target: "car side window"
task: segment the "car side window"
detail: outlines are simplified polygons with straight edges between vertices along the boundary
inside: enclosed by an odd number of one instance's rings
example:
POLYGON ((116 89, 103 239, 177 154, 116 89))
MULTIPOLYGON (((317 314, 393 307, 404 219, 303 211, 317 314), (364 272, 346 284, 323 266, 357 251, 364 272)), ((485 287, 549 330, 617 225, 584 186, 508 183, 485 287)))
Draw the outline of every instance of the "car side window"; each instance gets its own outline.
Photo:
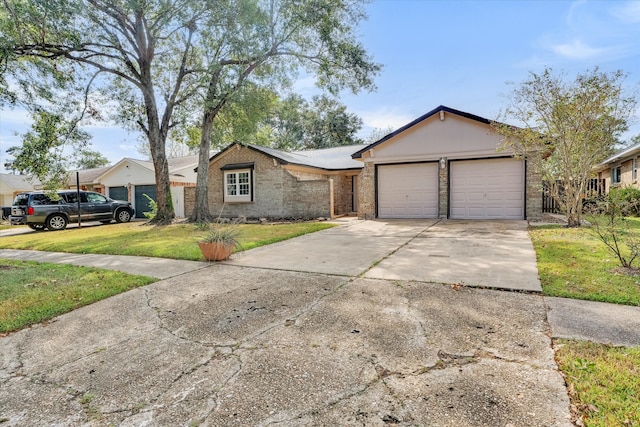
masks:
POLYGON ((78 199, 77 198, 77 193, 67 193, 64 195, 64 199, 65 197, 67 203, 72 204, 76 204, 78 199))
MULTIPOLYGON (((72 192, 68 193, 64 193, 64 198, 68 204, 77 204, 78 200, 78 193, 76 192, 72 192)), ((86 203, 87 201, 85 193, 80 192, 80 202, 82 203, 86 203)))
POLYGON ((97 193, 87 193, 87 200, 91 203, 98 203, 102 204, 107 203, 107 198, 97 193))
POLYGON ((42 205, 57 204, 60 202, 56 201, 54 202, 50 200, 50 199, 47 195, 43 194, 34 194, 31 201, 31 205, 42 205))

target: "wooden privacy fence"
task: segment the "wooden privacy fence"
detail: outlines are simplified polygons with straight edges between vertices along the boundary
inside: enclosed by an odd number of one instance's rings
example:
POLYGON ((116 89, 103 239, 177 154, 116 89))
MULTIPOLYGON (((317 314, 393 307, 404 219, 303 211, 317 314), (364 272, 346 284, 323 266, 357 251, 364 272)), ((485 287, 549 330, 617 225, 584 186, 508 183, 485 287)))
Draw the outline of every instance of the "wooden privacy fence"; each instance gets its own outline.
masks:
MULTIPOLYGON (((542 201, 542 209, 543 213, 561 213, 558 201, 553 197, 552 187, 547 181, 543 182, 542 201)), ((605 180, 603 179, 593 178, 589 180, 585 194, 585 199, 587 200, 606 194, 605 189, 605 180)), ((556 181, 555 186, 557 186, 559 194, 562 194, 563 188, 562 181, 556 181)))

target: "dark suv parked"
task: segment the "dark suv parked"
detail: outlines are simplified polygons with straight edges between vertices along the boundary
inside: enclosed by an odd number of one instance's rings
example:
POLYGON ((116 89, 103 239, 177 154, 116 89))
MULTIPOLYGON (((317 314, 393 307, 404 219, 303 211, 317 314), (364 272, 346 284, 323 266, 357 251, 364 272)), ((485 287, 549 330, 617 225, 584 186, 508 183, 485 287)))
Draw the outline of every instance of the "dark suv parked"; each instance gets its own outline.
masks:
MULTIPOLYGON (((43 192, 20 193, 15 198, 11 210, 10 221, 12 225, 25 224, 35 230, 43 230, 47 228, 52 231, 66 229, 67 223, 78 221, 78 192, 74 190, 57 192, 57 200, 43 192)), ((80 191, 80 217, 82 221, 99 221, 107 224, 113 220, 119 222, 128 222, 135 214, 130 202, 113 200, 95 192, 80 191)))

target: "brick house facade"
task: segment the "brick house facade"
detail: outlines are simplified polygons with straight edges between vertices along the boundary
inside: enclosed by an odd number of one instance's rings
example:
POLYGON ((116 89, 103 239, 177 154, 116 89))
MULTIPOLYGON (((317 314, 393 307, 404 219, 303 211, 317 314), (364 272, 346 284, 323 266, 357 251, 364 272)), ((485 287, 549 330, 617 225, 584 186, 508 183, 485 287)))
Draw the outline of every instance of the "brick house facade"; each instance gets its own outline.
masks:
POLYGON ((640 188, 640 184, 638 181, 638 165, 640 161, 640 144, 636 144, 624 149, 623 149, 606 159, 598 165, 594 169, 597 174, 599 179, 604 180, 605 184, 605 192, 608 193, 611 188, 618 188, 633 187, 640 188))
MULTIPOLYGON (((355 212, 354 204, 357 179, 363 164, 351 159, 349 154, 360 147, 339 147, 331 149, 289 153, 265 147, 235 143, 213 156, 209 163, 209 205, 211 213, 216 215, 222 211, 222 217, 273 218, 313 218, 322 217, 329 218, 355 212)), ((195 189, 185 188, 185 205, 187 212, 191 213, 195 205, 195 189)))

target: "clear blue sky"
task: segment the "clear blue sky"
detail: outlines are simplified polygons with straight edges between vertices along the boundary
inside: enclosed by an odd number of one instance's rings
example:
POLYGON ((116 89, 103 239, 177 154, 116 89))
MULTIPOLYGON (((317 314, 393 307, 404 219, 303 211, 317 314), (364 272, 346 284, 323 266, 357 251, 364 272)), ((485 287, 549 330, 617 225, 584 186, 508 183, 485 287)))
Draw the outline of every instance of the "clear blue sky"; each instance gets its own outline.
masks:
MULTIPOLYGON (((344 93, 341 101, 365 121, 364 136, 374 128, 399 127, 441 104, 487 118, 496 118, 506 104, 505 96, 510 90, 509 82, 520 82, 527 78, 529 71, 540 72, 546 65, 571 76, 597 66, 606 71, 621 69, 629 74, 628 85, 640 84, 640 0, 626 1, 440 1, 418 0, 375 0, 367 6, 369 18, 360 28, 361 40, 377 62, 384 64, 384 70, 377 80, 378 92, 355 95, 344 93)), ((104 126, 87 128, 94 136, 92 145, 115 163, 123 157, 140 157, 136 149, 136 134, 128 134, 117 127, 104 126)), ((23 132, 28 128, 24 111, 0 111, 0 166, 7 158, 4 149, 19 144, 19 138, 13 135, 14 131, 23 132)), ((301 94, 313 93, 312 81, 303 78, 296 86, 301 94)), ((627 137, 640 134, 640 112, 627 137)))

